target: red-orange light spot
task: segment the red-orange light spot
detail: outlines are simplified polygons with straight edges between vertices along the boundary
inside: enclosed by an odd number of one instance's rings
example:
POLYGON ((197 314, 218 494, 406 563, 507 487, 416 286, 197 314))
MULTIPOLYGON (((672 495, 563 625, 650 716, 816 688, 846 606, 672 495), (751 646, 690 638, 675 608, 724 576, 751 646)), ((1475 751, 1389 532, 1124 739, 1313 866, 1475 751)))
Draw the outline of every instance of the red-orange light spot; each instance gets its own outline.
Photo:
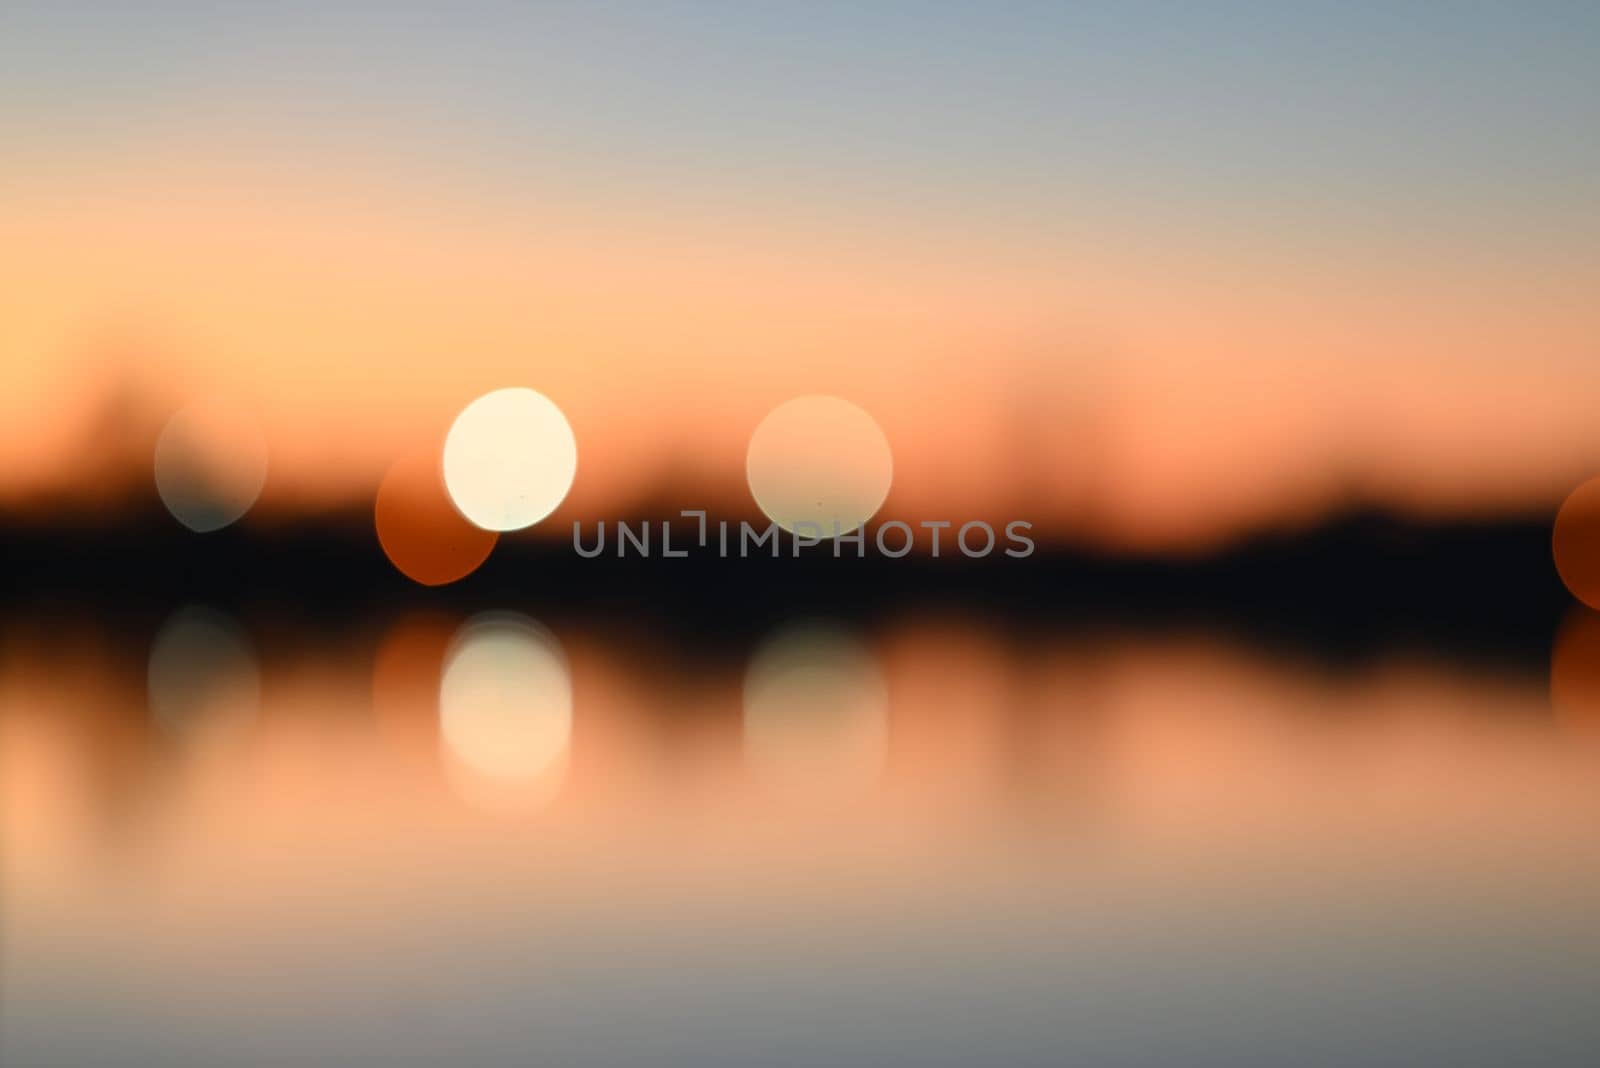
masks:
POLYGON ((401 749, 425 753, 431 762, 436 753, 439 686, 448 650, 460 620, 446 614, 414 613, 400 618, 383 636, 377 648, 373 666, 372 695, 374 711, 383 730, 401 749))
POLYGON ((383 551, 398 570, 420 584, 434 586, 455 582, 476 570, 487 558, 499 538, 496 533, 476 527, 459 514, 446 493, 441 472, 439 450, 434 448, 408 454, 391 467, 378 489, 373 513, 377 536, 383 551))
POLYGON ((1550 675, 1552 708, 1560 722, 1589 731, 1600 732, 1600 615, 1585 608, 1575 608, 1558 632, 1552 654, 1550 675))
POLYGON ((1583 483, 1567 498, 1557 515, 1552 536, 1552 550, 1558 574, 1572 595, 1592 608, 1600 609, 1600 476, 1583 483))

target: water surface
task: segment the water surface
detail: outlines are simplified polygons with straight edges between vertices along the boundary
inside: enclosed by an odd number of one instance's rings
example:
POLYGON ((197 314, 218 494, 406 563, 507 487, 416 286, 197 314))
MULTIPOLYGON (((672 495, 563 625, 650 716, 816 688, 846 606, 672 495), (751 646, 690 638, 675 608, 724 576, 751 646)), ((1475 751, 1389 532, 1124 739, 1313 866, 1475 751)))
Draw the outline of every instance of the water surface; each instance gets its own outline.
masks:
POLYGON ((9 620, 0 650, 0 1062, 20 1068, 51 1065, 1442 1064, 1588 1065, 1600 1041, 1600 734, 1551 708, 1548 679, 1396 652, 1340 666, 1239 644, 1203 630, 1014 629, 957 614, 893 617, 868 626, 802 618, 716 646, 675 640, 664 627, 623 627, 518 614, 388 614, 329 629, 192 604, 143 627, 83 615, 9 620))

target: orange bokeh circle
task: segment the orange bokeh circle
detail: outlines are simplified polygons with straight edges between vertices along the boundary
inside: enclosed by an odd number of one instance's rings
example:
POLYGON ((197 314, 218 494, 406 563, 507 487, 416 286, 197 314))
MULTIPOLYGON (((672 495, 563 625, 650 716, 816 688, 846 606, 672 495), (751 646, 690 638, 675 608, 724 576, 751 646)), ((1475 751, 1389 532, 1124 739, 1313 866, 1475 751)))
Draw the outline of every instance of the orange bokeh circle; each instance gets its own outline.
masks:
POLYGON ((1589 732, 1600 732, 1600 615, 1583 607, 1575 607, 1558 632, 1552 652, 1550 674, 1550 693, 1552 709, 1560 723, 1589 732))
POLYGON ((410 452, 392 465, 379 486, 374 504, 374 522, 381 549, 398 570, 421 585, 436 586, 456 581, 474 572, 487 558, 498 540, 498 533, 478 528, 461 516, 448 497, 443 480, 438 447, 410 452))
POLYGON ((414 612, 401 617, 383 635, 376 651, 373 664, 372 699, 375 716, 383 731, 399 750, 424 757, 431 764, 437 757, 439 691, 446 655, 461 621, 453 615, 431 612, 414 612))
POLYGON ((1600 609, 1600 476, 1582 484, 1568 496, 1557 514, 1552 535, 1552 551, 1558 573, 1572 595, 1592 608, 1600 609))

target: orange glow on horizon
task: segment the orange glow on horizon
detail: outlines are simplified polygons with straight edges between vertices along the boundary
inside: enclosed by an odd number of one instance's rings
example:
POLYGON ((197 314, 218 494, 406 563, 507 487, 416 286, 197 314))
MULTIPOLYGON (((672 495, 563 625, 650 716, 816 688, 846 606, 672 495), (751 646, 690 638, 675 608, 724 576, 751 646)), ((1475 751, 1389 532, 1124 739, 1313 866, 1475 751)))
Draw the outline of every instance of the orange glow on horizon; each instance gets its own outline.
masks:
POLYGON ((1314 261, 1265 237, 1232 243, 1225 258, 1192 234, 1176 258, 1170 234, 1108 229, 1093 250, 1025 245, 1008 236, 953 242, 959 219, 862 228, 847 218, 792 220, 755 211, 672 215, 592 197, 555 211, 508 196, 467 200, 393 182, 379 190, 324 176, 271 184, 257 172, 131 165, 44 192, 21 185, 0 200, 10 255, 0 262, 0 501, 27 510, 47 500, 118 503, 115 486, 148 484, 148 438, 184 397, 213 390, 243 397, 259 411, 272 456, 261 514, 365 504, 393 457, 416 445, 413 427, 440 425, 477 394, 511 385, 544 391, 569 415, 584 460, 570 495, 549 523, 616 517, 641 501, 753 514, 742 467, 751 432, 776 404, 807 393, 838 394, 881 424, 895 457, 895 485, 878 520, 1031 518, 1042 535, 1137 547, 1201 546, 1262 525, 1302 523, 1350 500, 1446 517, 1541 509, 1600 462, 1600 437, 1586 401, 1600 386, 1594 323, 1572 295, 1597 281, 1578 273, 1543 288, 1490 262, 1459 260, 1442 268, 1420 248, 1369 264, 1329 253, 1314 261), (86 347, 110 328, 114 349, 86 347))

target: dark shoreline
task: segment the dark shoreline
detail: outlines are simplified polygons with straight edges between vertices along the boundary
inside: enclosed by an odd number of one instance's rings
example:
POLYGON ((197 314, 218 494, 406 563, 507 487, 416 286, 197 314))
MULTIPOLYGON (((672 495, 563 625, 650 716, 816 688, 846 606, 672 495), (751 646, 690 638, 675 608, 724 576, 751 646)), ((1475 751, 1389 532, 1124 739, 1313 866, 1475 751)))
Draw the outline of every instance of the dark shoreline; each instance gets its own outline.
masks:
POLYGON ((1549 519, 1522 518, 1478 523, 1421 523, 1363 511, 1300 532, 1255 537, 1211 555, 1186 558, 1112 555, 1045 543, 1029 558, 917 557, 836 557, 826 544, 799 556, 718 559, 712 547, 682 558, 578 557, 565 526, 560 537, 506 536, 481 570, 451 587, 421 588, 395 571, 379 550, 365 516, 348 514, 273 526, 244 524, 208 535, 191 535, 163 515, 147 514, 116 524, 29 525, 13 522, 0 527, 4 581, 0 609, 14 616, 40 606, 146 619, 189 601, 263 611, 315 627, 432 606, 456 612, 508 606, 553 617, 624 621, 668 631, 676 641, 723 645, 784 618, 823 615, 863 623, 927 613, 977 618, 1014 630, 1209 629, 1339 662, 1405 648, 1452 658, 1531 668, 1545 664, 1553 632, 1572 605, 1549 560, 1549 519))

